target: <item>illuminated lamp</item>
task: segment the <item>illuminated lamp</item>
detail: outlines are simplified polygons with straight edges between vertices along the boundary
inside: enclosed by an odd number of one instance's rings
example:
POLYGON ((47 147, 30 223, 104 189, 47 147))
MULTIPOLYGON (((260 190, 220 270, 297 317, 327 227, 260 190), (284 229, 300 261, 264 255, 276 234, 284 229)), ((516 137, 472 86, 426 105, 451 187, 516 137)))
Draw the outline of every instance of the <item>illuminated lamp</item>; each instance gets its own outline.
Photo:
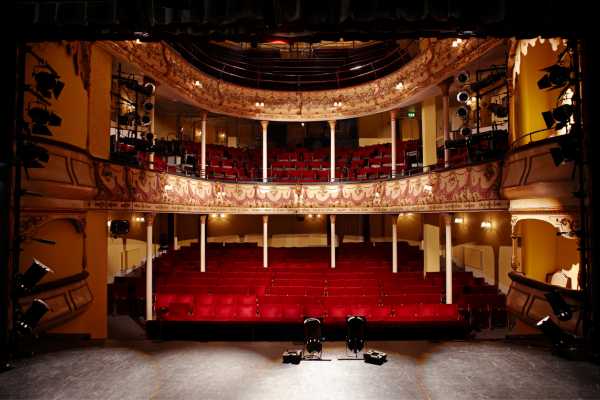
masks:
POLYGON ((15 281, 15 289, 18 295, 23 295, 29 293, 37 284, 47 273, 53 273, 52 269, 51 269, 42 263, 38 260, 34 258, 31 265, 29 267, 25 272, 16 276, 15 281))
POLYGON ((481 228, 486 230, 490 230, 492 227, 492 223, 489 221, 482 221, 480 225, 481 228))
POLYGON ((414 111, 408 111, 407 114, 408 118, 415 118, 416 114, 416 112, 414 111))
POLYGON ((53 95, 55 99, 58 99, 65 85, 59 78, 60 78, 56 72, 52 71, 37 71, 32 74, 36 83, 36 90, 43 96, 50 99, 53 95))
POLYGON ((454 219, 454 223, 457 224, 462 224, 464 223, 464 219, 461 217, 455 217, 454 219))

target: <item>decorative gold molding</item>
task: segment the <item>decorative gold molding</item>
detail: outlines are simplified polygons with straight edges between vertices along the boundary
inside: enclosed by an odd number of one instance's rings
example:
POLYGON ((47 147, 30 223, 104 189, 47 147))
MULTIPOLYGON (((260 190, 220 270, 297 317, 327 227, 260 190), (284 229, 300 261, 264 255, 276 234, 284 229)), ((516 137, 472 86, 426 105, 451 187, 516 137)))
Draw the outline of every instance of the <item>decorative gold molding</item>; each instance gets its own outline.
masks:
POLYGON ((98 42, 100 46, 114 55, 138 67, 147 74, 151 75, 159 82, 172 87, 200 108, 216 113, 242 118, 276 121, 320 121, 353 118, 387 111, 407 105, 414 100, 414 96, 426 89, 434 88, 445 79, 504 42, 500 39, 467 39, 458 47, 451 47, 452 39, 435 40, 431 38, 421 53, 400 69, 384 77, 364 84, 342 89, 322 91, 278 91, 247 88, 223 81, 199 71, 179 54, 163 42, 138 43, 134 41, 98 42), (254 107, 257 98, 263 99, 264 107, 254 107), (398 82, 404 83, 401 90, 395 89, 398 82), (343 106, 333 107, 334 102, 341 102, 343 106), (203 85, 197 86, 195 81, 200 81, 203 85))

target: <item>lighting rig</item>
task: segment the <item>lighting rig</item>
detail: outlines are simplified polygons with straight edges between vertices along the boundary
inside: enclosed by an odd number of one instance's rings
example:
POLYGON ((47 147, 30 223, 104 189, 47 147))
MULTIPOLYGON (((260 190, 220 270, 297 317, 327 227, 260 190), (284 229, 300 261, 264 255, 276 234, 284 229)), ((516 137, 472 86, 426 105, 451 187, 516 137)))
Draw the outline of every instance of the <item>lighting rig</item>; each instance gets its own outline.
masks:
POLYGON ((41 299, 33 297, 29 304, 21 304, 20 299, 26 296, 32 297, 32 292, 37 284, 51 269, 35 259, 24 273, 19 272, 21 244, 26 239, 52 245, 53 241, 40 238, 26 238, 20 233, 21 196, 26 195, 40 196, 40 194, 22 190, 22 170, 28 171, 33 168, 44 168, 50 157, 48 150, 39 143, 45 142, 41 136, 53 136, 49 127, 59 127, 63 119, 51 110, 52 102, 58 99, 65 86, 59 75, 48 62, 34 52, 30 46, 20 45, 17 49, 17 74, 15 100, 15 131, 11 161, 0 168, 11 168, 11 226, 8 275, 6 299, 7 304, 1 306, 6 308, 3 312, 3 322, 0 349, 0 372, 13 368, 9 361, 19 354, 20 343, 34 335, 36 326, 49 309, 48 305, 41 299), (34 62, 31 83, 25 73, 28 59, 34 62))

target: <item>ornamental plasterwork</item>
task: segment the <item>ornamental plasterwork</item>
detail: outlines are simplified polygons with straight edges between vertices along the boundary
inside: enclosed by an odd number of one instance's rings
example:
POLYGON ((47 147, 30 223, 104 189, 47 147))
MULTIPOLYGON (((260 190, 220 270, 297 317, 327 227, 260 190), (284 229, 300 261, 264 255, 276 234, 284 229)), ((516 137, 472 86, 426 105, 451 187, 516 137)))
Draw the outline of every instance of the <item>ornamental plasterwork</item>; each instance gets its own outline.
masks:
POLYGON ((517 214, 513 214, 511 218, 511 225, 513 233, 516 232, 518 222, 525 220, 537 220, 549 223, 567 238, 577 238, 576 232, 579 226, 579 216, 573 213, 550 214, 538 213, 522 213, 517 214))
POLYGON ((163 42, 138 43, 134 41, 98 42, 104 49, 136 66, 162 84, 166 84, 203 109, 216 113, 257 120, 286 121, 315 121, 345 119, 383 112, 408 104, 416 94, 426 89, 433 87, 502 43, 501 39, 467 39, 458 47, 452 47, 452 39, 436 40, 426 38, 427 44, 423 51, 400 69, 384 77, 371 82, 343 89, 320 91, 277 91, 248 88, 225 82, 198 70, 178 53, 163 42), (265 103, 264 107, 254 107, 257 99, 265 103), (404 84, 400 91, 395 88, 400 81, 404 84), (333 107, 333 102, 343 103, 342 107, 333 107))

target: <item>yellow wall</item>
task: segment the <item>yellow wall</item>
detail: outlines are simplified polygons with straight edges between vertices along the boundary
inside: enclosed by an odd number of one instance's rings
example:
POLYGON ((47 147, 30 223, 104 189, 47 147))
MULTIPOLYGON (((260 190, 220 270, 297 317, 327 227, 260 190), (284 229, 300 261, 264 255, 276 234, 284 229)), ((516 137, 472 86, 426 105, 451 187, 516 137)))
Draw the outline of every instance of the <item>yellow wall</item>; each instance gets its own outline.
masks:
MULTIPOLYGON (((529 132, 532 132, 546 127, 543 119, 541 113, 552 109, 557 106, 557 100, 560 90, 543 91, 538 88, 537 83, 540 78, 545 74, 542 69, 556 63, 558 54, 562 49, 562 45, 555 53, 547 40, 542 44, 537 40, 535 46, 529 46, 527 52, 526 56, 521 55, 520 72, 517 76, 514 97, 516 117, 516 127, 517 132, 513 136, 517 138, 529 132)), ((549 136, 555 131, 545 131, 533 135, 534 140, 540 140, 549 136)), ((528 143, 530 139, 524 138, 518 142, 520 145, 528 143)))
POLYGON ((544 282, 546 281, 546 274, 554 272, 561 268, 569 269, 572 264, 579 262, 579 255, 577 251, 577 241, 574 239, 569 239, 556 235, 557 231, 553 226, 546 222, 535 220, 524 220, 519 223, 521 237, 523 260, 523 271, 529 277, 544 282))
POLYGON ((437 163, 436 142, 437 129, 436 124, 437 119, 436 112, 436 101, 434 97, 425 100, 422 104, 421 112, 422 120, 422 130, 423 152, 423 165, 426 166, 434 165, 437 163))
POLYGON ((97 46, 92 46, 91 55, 91 74, 88 105, 89 114, 88 123, 89 151, 94 156, 107 159, 109 156, 109 148, 110 142, 109 138, 111 106, 110 98, 112 69, 112 57, 102 49, 97 46))

